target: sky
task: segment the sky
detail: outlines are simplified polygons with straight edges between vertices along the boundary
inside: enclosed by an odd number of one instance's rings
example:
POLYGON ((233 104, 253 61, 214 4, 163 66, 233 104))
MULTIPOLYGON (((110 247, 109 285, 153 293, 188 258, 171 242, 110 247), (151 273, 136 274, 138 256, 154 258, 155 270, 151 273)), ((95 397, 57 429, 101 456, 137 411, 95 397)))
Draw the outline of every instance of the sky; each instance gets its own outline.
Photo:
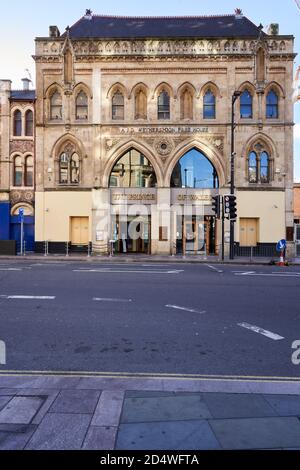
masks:
MULTIPOLYGON (((280 34, 290 34, 295 36, 295 52, 299 54, 295 61, 295 70, 300 63, 300 11, 297 7, 295 0, 186 0, 152 0, 146 3, 136 0, 114 0, 111 4, 97 0, 45 0, 41 2, 36 0, 13 0, 5 2, 2 0, 0 10, 0 78, 13 80, 13 88, 17 89, 22 87, 21 78, 28 75, 27 68, 34 81, 35 69, 32 57, 34 53, 34 37, 47 36, 49 25, 57 25, 62 33, 67 26, 74 24, 84 13, 87 8, 91 8, 94 14, 152 16, 164 16, 233 14, 235 8, 241 8, 244 14, 256 24, 262 23, 265 27, 272 23, 279 23, 280 34)), ((300 182, 300 101, 295 107, 295 154, 295 181, 300 182)))

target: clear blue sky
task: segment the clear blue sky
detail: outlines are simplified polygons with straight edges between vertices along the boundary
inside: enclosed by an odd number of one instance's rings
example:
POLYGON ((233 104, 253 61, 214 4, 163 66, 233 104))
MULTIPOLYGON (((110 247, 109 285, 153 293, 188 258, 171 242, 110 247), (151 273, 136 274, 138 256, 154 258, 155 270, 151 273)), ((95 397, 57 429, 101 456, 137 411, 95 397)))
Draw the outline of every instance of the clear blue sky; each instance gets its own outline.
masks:
MULTIPOLYGON (((228 14, 233 13, 236 7, 242 8, 244 14, 256 24, 262 23, 265 27, 271 23, 280 23, 280 34, 293 34, 295 38, 295 52, 300 53, 300 13, 294 0, 208 0, 152 0, 148 3, 135 0, 115 0, 108 6, 98 0, 71 0, 67 1, 59 0, 45 0, 41 2, 34 0, 13 0, 1 3, 0 38, 0 78, 8 78, 13 80, 13 85, 16 89, 21 87, 20 79, 25 75, 25 69, 28 68, 34 78, 34 63, 30 56, 34 53, 34 37, 39 36, 48 36, 48 25, 57 25, 63 33, 66 26, 74 24, 84 13, 86 8, 91 8, 95 14, 132 15, 164 15, 168 16, 179 15, 197 15, 228 14)), ((295 122, 297 123, 295 135, 295 180, 300 181, 300 103, 295 106, 295 122)), ((300 54, 296 59, 295 65, 300 65, 300 54)))

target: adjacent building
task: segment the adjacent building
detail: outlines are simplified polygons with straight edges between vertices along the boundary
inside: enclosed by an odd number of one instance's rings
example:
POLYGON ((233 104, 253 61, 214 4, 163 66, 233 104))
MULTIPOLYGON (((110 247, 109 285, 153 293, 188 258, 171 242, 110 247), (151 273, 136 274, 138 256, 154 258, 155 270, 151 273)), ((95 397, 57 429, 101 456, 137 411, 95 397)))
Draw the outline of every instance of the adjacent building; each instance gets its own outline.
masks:
MULTIPOLYGON (((221 225, 212 211, 212 197, 217 194, 228 194, 230 190, 231 132, 232 95, 238 91, 240 96, 235 105, 235 189, 237 197, 238 218, 235 227, 235 250, 238 255, 248 254, 251 245, 257 255, 272 255, 278 239, 288 239, 288 252, 293 253, 293 66, 294 59, 293 37, 278 35, 278 25, 271 25, 267 33, 253 23, 238 10, 232 15, 201 17, 129 17, 95 16, 88 9, 86 15, 61 35, 56 26, 51 26, 47 37, 36 38, 36 162, 35 227, 36 249, 43 252, 46 241, 52 251, 86 248, 90 242, 95 253, 106 253, 111 240, 119 253, 180 253, 219 252, 221 241, 221 225)), ((6 191, 5 197, 14 209, 18 201, 12 199, 11 193, 29 197, 29 190, 14 187, 13 164, 4 163, 6 191)), ((8 152, 11 163, 20 154, 23 169, 29 150, 25 145, 19 150, 19 140, 12 135, 12 147, 8 152)), ((24 118, 27 109, 10 100, 10 105, 19 110, 24 118)), ((228 241, 229 225, 226 221, 225 241, 228 241)))
POLYGON ((17 240, 17 250, 20 251, 21 229, 20 221, 18 216, 20 208, 24 208, 24 246, 26 251, 34 251, 35 183, 35 91, 30 89, 30 80, 24 78, 22 90, 11 90, 11 80, 0 80, 0 240, 17 240))

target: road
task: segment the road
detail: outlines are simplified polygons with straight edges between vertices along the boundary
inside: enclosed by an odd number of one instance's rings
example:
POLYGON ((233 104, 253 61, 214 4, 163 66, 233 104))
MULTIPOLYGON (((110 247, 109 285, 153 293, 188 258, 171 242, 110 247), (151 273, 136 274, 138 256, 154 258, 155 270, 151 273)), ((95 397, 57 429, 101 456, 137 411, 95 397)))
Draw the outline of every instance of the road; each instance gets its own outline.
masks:
POLYGON ((292 343, 300 338, 300 307, 299 303, 300 267, 253 266, 189 264, 92 263, 51 261, 39 262, 28 261, 5 262, 0 260, 0 339, 6 343, 6 366, 0 366, 0 371, 43 371, 110 372, 160 374, 274 377, 300 377, 300 366, 292 363, 292 343))

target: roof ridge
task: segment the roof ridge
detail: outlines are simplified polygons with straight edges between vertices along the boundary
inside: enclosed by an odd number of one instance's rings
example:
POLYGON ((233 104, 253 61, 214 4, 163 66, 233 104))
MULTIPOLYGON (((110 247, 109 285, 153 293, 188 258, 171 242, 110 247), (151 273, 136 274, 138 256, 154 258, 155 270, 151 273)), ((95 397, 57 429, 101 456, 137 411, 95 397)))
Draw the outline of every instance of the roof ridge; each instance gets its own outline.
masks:
MULTIPOLYGON (((132 18, 137 19, 188 19, 209 18, 231 17, 235 17, 237 15, 233 14, 226 14, 206 15, 197 15, 167 16, 154 16, 148 15, 144 16, 136 15, 130 15, 132 16, 127 15, 123 16, 124 15, 104 15, 94 14, 93 13, 92 18, 109 18, 130 19, 132 18)), ((83 19, 85 18, 85 14, 82 18, 83 19)))

